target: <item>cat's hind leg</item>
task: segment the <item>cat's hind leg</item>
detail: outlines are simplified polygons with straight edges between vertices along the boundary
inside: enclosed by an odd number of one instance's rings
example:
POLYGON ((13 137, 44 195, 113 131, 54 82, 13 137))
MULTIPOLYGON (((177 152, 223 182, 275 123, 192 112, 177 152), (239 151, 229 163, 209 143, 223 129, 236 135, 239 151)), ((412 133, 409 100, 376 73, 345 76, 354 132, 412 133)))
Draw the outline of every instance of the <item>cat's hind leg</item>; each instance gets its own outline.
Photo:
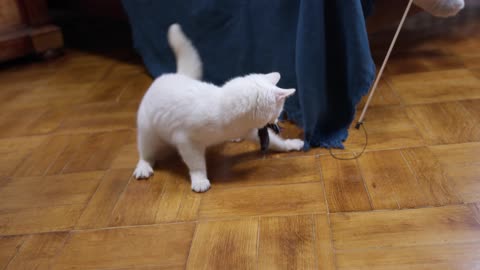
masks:
POLYGON ((136 168, 133 174, 136 179, 145 179, 150 177, 153 173, 153 167, 156 159, 156 155, 160 148, 164 147, 165 145, 152 129, 138 127, 137 139, 139 158, 136 168))
MULTIPOLYGON (((272 130, 268 129, 269 138, 270 142, 269 145, 269 149, 280 152, 299 151, 304 148, 304 141, 299 139, 284 139, 278 135, 273 132, 272 130)), ((254 142, 259 143, 258 129, 251 130, 246 139, 254 142)))

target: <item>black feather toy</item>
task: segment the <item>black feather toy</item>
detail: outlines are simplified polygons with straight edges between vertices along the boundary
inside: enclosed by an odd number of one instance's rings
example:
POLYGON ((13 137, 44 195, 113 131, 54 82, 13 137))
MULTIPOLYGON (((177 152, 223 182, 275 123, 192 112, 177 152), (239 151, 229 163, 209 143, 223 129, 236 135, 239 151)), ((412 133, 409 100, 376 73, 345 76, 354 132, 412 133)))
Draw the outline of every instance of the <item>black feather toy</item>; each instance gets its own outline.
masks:
POLYGON ((276 124, 267 124, 267 125, 262 128, 261 127, 258 131, 258 134, 260 142, 261 151, 265 154, 267 152, 269 144, 270 143, 268 130, 269 128, 272 129, 275 134, 279 134, 280 132, 280 127, 276 124))

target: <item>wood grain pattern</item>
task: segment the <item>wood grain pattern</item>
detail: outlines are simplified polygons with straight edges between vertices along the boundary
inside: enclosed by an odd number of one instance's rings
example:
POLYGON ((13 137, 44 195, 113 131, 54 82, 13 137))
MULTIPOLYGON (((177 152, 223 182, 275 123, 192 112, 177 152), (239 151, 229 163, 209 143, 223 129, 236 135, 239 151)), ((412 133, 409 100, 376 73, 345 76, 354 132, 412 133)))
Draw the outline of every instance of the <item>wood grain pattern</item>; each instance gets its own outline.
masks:
MULTIPOLYGON (((60 133, 72 134, 75 133, 102 132, 110 132, 114 130, 123 130, 135 128, 136 110, 138 109, 137 102, 133 103, 123 104, 121 105, 115 102, 110 102, 108 103, 91 103, 84 105, 79 105, 72 110, 72 115, 64 121, 58 131, 60 133)), ((88 97, 87 93, 83 93, 82 96, 77 98, 81 100, 84 96, 88 97)), ((92 87, 87 85, 85 89, 88 90, 92 87)), ((59 99, 58 103, 65 102, 59 99)), ((76 88, 78 92, 78 86, 76 88)))
POLYGON ((62 174, 67 165, 75 158, 77 158, 78 153, 82 150, 86 143, 89 138, 89 134, 74 134, 76 135, 71 135, 69 139, 69 143, 63 150, 52 165, 48 169, 46 173, 48 175, 53 175, 62 174))
POLYGON ((56 137, 51 137, 39 147, 30 155, 24 160, 16 170, 14 174, 15 177, 36 176, 41 176, 46 174, 49 169, 58 158, 64 150, 70 143, 70 138, 67 136, 54 136, 56 137))
POLYGON ((318 265, 318 269, 325 270, 336 269, 335 254, 333 246, 332 238, 329 219, 328 215, 315 215, 315 236, 317 257, 318 265))
POLYGON ((118 152, 123 145, 133 140, 133 133, 129 131, 118 131, 120 132, 106 133, 99 133, 91 135, 82 146, 78 150, 78 151, 64 168, 62 173, 67 173, 92 170, 104 170, 108 168, 118 153, 118 152))
POLYGON ((40 115, 44 114, 46 111, 45 107, 41 109, 23 109, 3 110, 0 112, 0 116, 3 120, 0 125, 3 131, 0 136, 6 138, 10 138, 16 136, 27 135, 31 132, 29 129, 31 125, 35 124, 40 115))
POLYGON ((0 210, 20 209, 34 207, 46 207, 58 205, 81 204, 86 204, 95 191, 104 172, 88 172, 82 173, 59 176, 36 177, 16 178, 4 185, 0 189, 0 210))
POLYGON ((480 98, 480 91, 477 86, 479 82, 477 78, 467 69, 456 69, 458 70, 439 71, 424 73, 393 76, 391 78, 393 88, 397 92, 405 104, 417 104, 435 102, 460 100, 469 99, 480 98))
POLYGON ((166 225, 152 226, 137 228, 127 228, 93 231, 76 232, 72 234, 62 251, 55 260, 52 269, 91 269, 120 268, 147 266, 181 266, 186 261, 195 225, 188 223, 174 225, 166 225))
POLYGON ((201 200, 203 196, 200 194, 192 192, 191 191, 190 189, 184 189, 184 197, 181 205, 179 210, 178 211, 177 216, 177 220, 180 221, 190 221, 197 220, 201 200))
POLYGON ((0 187, 0 234, 4 234, 8 235, 41 232, 55 231, 71 229, 78 219, 89 200, 95 191, 101 179, 103 172, 87 172, 74 174, 38 177, 15 178, 8 181, 0 187))
POLYGON ((462 106, 466 108, 468 112, 472 115, 472 117, 476 119, 480 119, 480 99, 475 99, 473 100, 466 100, 461 102, 462 106))
POLYGON ((460 58, 461 58, 463 62, 465 67, 469 68, 470 71, 480 68, 480 56, 478 55, 461 55, 460 58))
POLYGON ((176 266, 134 266, 123 268, 119 268, 114 270, 184 270, 186 266, 180 265, 176 266))
POLYGON ((35 149, 43 143, 47 139, 44 137, 31 137, 29 138, 20 138, 0 139, 0 176, 11 176, 15 170, 28 155, 35 149))
MULTIPOLYGON (((25 65, 19 66, 13 69, 7 69, 3 70, 0 74, 0 80, 4 85, 4 89, 17 90, 15 91, 26 90, 27 92, 33 88, 41 87, 50 81, 54 76, 57 70, 56 71, 55 65, 46 65, 38 63, 26 63, 25 65), (22 78, 26 78, 27 76, 30 80, 22 80, 22 78)), ((5 104, 8 109, 18 108, 18 104, 5 104)))
POLYGON ((113 158, 110 168, 115 169, 130 169, 135 167, 138 161, 138 152, 136 143, 131 143, 133 144, 128 144, 123 146, 119 151, 118 154, 114 160, 113 158))
MULTIPOLYGON (((388 75, 384 75, 384 76, 380 81, 377 87, 375 94, 372 99, 369 106, 373 107, 380 106, 396 105, 400 105, 400 100, 398 97, 397 93, 394 92, 390 85, 390 79, 388 75)), ((357 107, 359 109, 363 109, 364 106, 368 97, 366 94, 361 100, 357 107)))
MULTIPOLYGON (((368 136, 368 148, 358 160, 336 160, 324 147, 302 152, 260 154, 258 144, 247 142, 221 144, 208 150, 207 161, 212 188, 206 193, 191 192, 188 170, 178 155, 173 154, 155 163, 154 176, 147 180, 137 181, 131 177, 138 159, 136 136, 136 115, 141 98, 152 81, 141 60, 131 49, 123 48, 124 41, 109 40, 113 33, 95 34, 103 25, 90 24, 86 26, 67 23, 69 42, 80 49, 67 48, 64 56, 51 61, 31 61, 27 59, 1 64, 0 75, 0 270, 27 269, 163 270, 196 269, 362 269, 368 270, 411 269, 477 269, 479 264, 480 236, 480 60, 480 5, 468 0, 465 9, 456 17, 441 21, 423 12, 407 20, 364 122, 368 136)), ((340 158, 359 153, 365 142, 364 131, 350 128, 346 148, 333 150, 340 158)), ((394 32, 386 31, 370 35, 372 56, 377 63, 381 62, 394 32)), ((57 39, 43 35, 52 31, 33 29, 35 39, 21 38, 16 51, 30 51, 57 39)), ((281 122, 283 137, 300 139, 305 133, 292 122, 281 122)), ((2 4, 13 0, 0 0, 0 22, 5 11, 2 4)), ((9 52, 0 41, 0 57, 9 52)), ((366 101, 364 96, 357 108, 357 116, 366 101)), ((379 0, 379 8, 393 4, 379 0)), ((33 0, 32 7, 41 2, 33 0)))
POLYGON ((161 199, 165 183, 158 174, 154 174, 153 178, 148 179, 148 181, 140 181, 132 179, 128 184, 124 192, 117 203, 111 215, 109 225, 114 226, 136 225, 145 224, 153 224, 158 210, 158 205, 161 199))
POLYGON ((67 231, 73 229, 76 222, 82 213, 85 205, 81 204, 68 204, 70 205, 51 206, 38 208, 12 209, 0 211, 0 235, 13 235, 39 233, 48 232, 67 231))
POLYGON ((412 106, 407 109, 408 115, 415 123, 427 144, 448 144, 475 141, 480 140, 480 129, 479 120, 472 117, 466 109, 458 102, 451 102, 447 103, 440 103, 412 106))
POLYGON ((39 234, 28 236, 16 255, 9 264, 6 270, 23 269, 35 269, 42 270, 51 268, 52 262, 55 256, 63 247, 68 235, 68 233, 63 232, 61 233, 39 234))
POLYGON ((479 259, 478 253, 480 234, 480 224, 469 206, 459 205, 436 208, 363 213, 341 214, 335 214, 331 216, 333 233, 335 241, 337 263, 338 269, 474 269, 479 259))
POLYGON ((433 204, 423 193, 414 175, 406 163, 400 151, 395 150, 383 151, 367 153, 359 160, 360 167, 370 196, 372 205, 374 209, 382 209, 409 208, 426 206, 433 204))
MULTIPOLYGON (((364 125, 368 134, 368 142, 367 151, 374 150, 395 149, 409 147, 424 146, 424 141, 413 121, 409 119, 404 108, 399 106, 389 106, 385 107, 373 107, 369 109, 364 125)), ((350 136, 347 140, 345 146, 349 149, 353 151, 359 152, 365 144, 365 135, 363 131, 351 128, 350 131, 350 136)))
POLYGON ((47 134, 57 130, 60 126, 64 119, 68 117, 69 109, 67 108, 48 108, 43 114, 27 127, 27 135, 34 135, 47 134))
POLYGON ((260 233, 258 252, 258 269, 312 269, 316 268, 315 251, 314 222, 312 216, 290 216, 288 217, 269 217, 261 218, 259 227, 260 233))
POLYGON ((124 193, 117 203, 110 220, 110 224, 114 226, 127 225, 150 224, 177 221, 184 221, 191 220, 197 215, 199 204, 199 196, 192 194, 190 183, 187 174, 186 167, 182 164, 178 162, 170 165, 170 168, 155 172, 153 178, 143 181, 132 179, 126 188, 124 193))
POLYGON ((258 219, 243 219, 241 220, 204 222, 197 225, 195 236, 192 245, 187 265, 187 269, 245 269, 257 269, 257 259, 258 219))
POLYGON ((10 237, 0 237, 0 269, 5 269, 20 248, 24 241, 24 237, 22 236, 14 236, 10 237))
POLYGON ((107 226, 109 222, 111 214, 116 204, 128 183, 131 177, 132 172, 129 170, 111 170, 103 178, 95 193, 90 200, 81 217, 77 223, 76 228, 81 229, 101 228, 107 226))
POLYGON ((480 222, 480 202, 476 203, 474 203, 468 204, 468 206, 474 215, 474 216, 479 224, 480 222))
POLYGON ((480 243, 462 243, 460 244, 453 244, 391 248, 359 250, 355 251, 341 251, 337 252, 338 269, 381 270, 388 270, 399 269, 403 270, 410 269, 445 269, 468 270, 475 269, 478 265, 480 258, 478 251, 480 248, 480 243))
MULTIPOLYGON (((178 175, 172 176, 163 176, 165 183, 164 190, 161 198, 158 205, 158 209, 155 218, 155 223, 159 223, 163 222, 174 221, 177 219, 177 215, 182 206, 184 200, 187 192, 192 192, 190 183, 188 177, 179 177, 178 175)), ((177 170, 185 172, 183 175, 187 175, 185 170, 179 169, 177 170)))
POLYGON ((151 77, 144 73, 141 73, 136 76, 127 82, 127 83, 118 97, 117 100, 122 103, 128 102, 132 100, 140 101, 146 91, 150 86, 153 81, 151 77))
MULTIPOLYGON (((40 107, 45 107, 45 105, 55 108, 62 107, 66 107, 74 105, 78 105, 85 101, 86 98, 92 83, 85 82, 71 83, 64 83, 60 84, 55 87, 55 83, 56 79, 52 78, 52 79, 24 92, 16 98, 16 109, 36 109, 40 107), (54 84, 53 86, 49 84, 54 84)), ((72 114, 68 119, 75 118, 72 114)), ((11 107, 12 103, 7 105, 11 107)))
MULTIPOLYGON (((92 86, 106 75, 113 65, 112 61, 101 61, 101 57, 91 54, 83 54, 83 57, 72 57, 67 59, 65 64, 61 70, 54 75, 54 80, 49 83, 48 86, 52 86, 53 83, 64 85, 72 85, 79 84, 88 85, 92 86), (84 72, 90 69, 90 70, 94 69, 96 72, 84 72)), ((85 96, 88 97, 89 95, 85 96)))
POLYGON ((479 154, 480 148, 480 143, 469 143, 465 144, 460 144, 448 145, 434 146, 430 148, 445 170, 448 180, 452 182, 455 186, 455 188, 464 202, 473 202, 480 201, 480 186, 478 185, 480 178, 480 158, 479 154))
POLYGON ((411 168, 417 179, 419 188, 423 191, 422 194, 432 205, 437 206, 452 204, 457 204, 461 202, 455 190, 455 185, 449 181, 445 176, 445 173, 442 168, 443 167, 438 161, 434 154, 427 147, 423 147, 419 148, 403 149, 402 154, 411 168))
MULTIPOLYGON (((321 165, 326 195, 330 212, 355 211, 363 211, 372 209, 369 200, 368 194, 365 188, 361 173, 355 160, 341 161, 329 156, 321 157, 321 165)), ((349 157, 348 155, 340 157, 349 157)))
POLYGON ((389 65, 387 67, 389 74, 393 75, 406 74, 416 74, 417 77, 426 76, 430 74, 424 74, 425 72, 450 70, 455 69, 460 69, 465 66, 461 58, 457 55, 452 53, 447 50, 437 49, 433 49, 429 50, 421 50, 413 52, 407 51, 393 53, 389 61, 389 65))
POLYGON ((314 156, 309 156, 305 157, 296 157, 280 159, 269 159, 239 160, 235 158, 230 158, 215 162, 210 162, 209 175, 213 186, 217 188, 261 185, 278 184, 289 184, 320 181, 316 159, 314 156), (219 163, 223 165, 219 167, 219 163))
POLYGON ((266 215, 277 215, 309 213, 322 213, 326 211, 323 189, 321 183, 306 183, 308 184, 281 185, 254 187, 219 190, 221 189, 212 190, 204 196, 200 207, 199 218, 213 218, 243 216, 266 215), (281 199, 277 196, 281 193, 281 199))
POLYGON ((473 73, 471 74, 475 75, 479 80, 480 78, 480 68, 473 68, 469 70, 473 73))
POLYGON ((480 240, 480 225, 475 218, 471 210, 467 206, 461 205, 435 208, 421 209, 396 210, 379 212, 357 213, 340 213, 331 215, 332 229, 335 247, 338 249, 350 249, 355 250, 371 248, 410 246, 421 245, 432 245, 448 243, 457 243, 474 242, 480 240))

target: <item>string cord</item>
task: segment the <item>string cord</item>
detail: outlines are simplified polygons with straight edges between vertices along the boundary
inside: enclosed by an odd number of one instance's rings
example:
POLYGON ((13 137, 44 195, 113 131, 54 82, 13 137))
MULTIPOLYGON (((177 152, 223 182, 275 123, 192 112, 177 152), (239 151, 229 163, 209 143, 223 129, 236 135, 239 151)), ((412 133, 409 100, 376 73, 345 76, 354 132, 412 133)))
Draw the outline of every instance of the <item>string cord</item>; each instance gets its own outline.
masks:
MULTIPOLYGON (((365 136, 365 142, 361 151, 356 156, 354 153, 354 156, 349 158, 344 158, 337 156, 332 152, 332 148, 329 148, 329 152, 332 157, 339 160, 353 160, 359 158, 365 151, 368 144, 368 134, 366 129, 363 123, 358 124, 361 126, 365 136)), ((343 152, 342 154, 344 154, 343 152)))
POLYGON ((392 40, 389 47, 378 74, 362 111, 360 115, 359 119, 355 126, 356 129, 359 129, 361 127, 364 132, 365 138, 365 143, 360 153, 350 158, 342 158, 337 156, 333 154, 332 149, 333 148, 329 148, 329 152, 332 157, 339 160, 353 160, 359 158, 365 151, 368 144, 368 134, 366 129, 363 123, 364 118, 377 87, 390 56, 400 32, 406 19, 412 4, 414 0, 409 0, 405 10, 392 40))

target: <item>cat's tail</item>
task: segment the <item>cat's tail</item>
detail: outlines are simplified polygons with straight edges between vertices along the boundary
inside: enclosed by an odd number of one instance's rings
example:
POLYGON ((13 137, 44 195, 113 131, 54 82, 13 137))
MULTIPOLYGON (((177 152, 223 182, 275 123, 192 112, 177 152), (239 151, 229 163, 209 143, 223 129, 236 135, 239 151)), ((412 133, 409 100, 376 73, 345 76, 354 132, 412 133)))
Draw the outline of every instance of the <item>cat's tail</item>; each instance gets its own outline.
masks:
POLYGON ((174 52, 176 57, 177 67, 177 73, 185 75, 195 79, 200 80, 202 76, 202 63, 199 55, 197 51, 190 40, 186 37, 181 28, 179 24, 173 24, 169 27, 168 34, 168 41, 170 46, 174 52))

